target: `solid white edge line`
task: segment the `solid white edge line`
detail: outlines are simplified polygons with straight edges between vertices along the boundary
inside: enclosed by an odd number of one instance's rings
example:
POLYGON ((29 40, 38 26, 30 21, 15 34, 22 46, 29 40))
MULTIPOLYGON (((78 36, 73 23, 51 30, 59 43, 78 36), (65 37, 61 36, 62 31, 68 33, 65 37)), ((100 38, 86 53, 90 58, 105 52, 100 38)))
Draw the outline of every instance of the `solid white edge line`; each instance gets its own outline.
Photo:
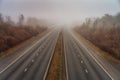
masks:
POLYGON ((85 69, 85 72, 88 73, 88 71, 89 70, 85 69))
POLYGON ((81 62, 82 63, 83 63, 82 59, 81 62))
POLYGON ((33 62, 34 62, 33 58, 32 61, 33 62))
POLYGON ((44 36, 38 41, 33 45, 25 51, 24 51, 22 55, 21 55, 13 61, 1 71, 0 70, 0 74, 4 72, 6 70, 17 61, 22 57, 26 54, 24 53, 26 53, 30 50, 42 40, 48 36, 50 32, 51 34, 51 32, 53 31, 49 32, 46 36, 44 36))
POLYGON ((25 72, 29 69, 27 68, 25 68, 24 71, 25 72))
MULTIPOLYGON (((57 43, 58 36, 57 36, 55 45, 53 51, 52 49, 52 54, 48 63, 47 68, 44 75, 43 80, 46 80, 48 72, 52 59, 53 55, 54 55, 54 51, 57 43)), ((58 32, 58 34, 59 34, 59 33, 58 32)))
POLYGON ((81 44, 77 37, 76 38, 72 32, 72 35, 80 45, 84 48, 95 61, 104 71, 111 79, 112 80, 114 80, 112 76, 111 77, 110 73, 108 73, 106 69, 99 63, 95 57, 91 55, 89 51, 85 48, 85 46, 81 44))
MULTIPOLYGON (((66 72, 66 80, 69 80, 68 76, 68 72, 67 61, 66 53, 65 44, 65 40, 63 40, 64 42, 64 52, 65 60, 66 72)), ((63 38, 64 38, 64 37, 63 36, 63 38)))

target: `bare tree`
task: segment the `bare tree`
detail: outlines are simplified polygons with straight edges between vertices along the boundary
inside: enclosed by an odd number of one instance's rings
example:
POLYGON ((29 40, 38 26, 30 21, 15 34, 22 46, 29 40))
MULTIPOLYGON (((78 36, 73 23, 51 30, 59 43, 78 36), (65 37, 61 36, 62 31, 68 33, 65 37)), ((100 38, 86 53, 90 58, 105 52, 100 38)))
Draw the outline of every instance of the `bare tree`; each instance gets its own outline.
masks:
POLYGON ((6 16, 6 23, 9 25, 14 25, 14 20, 13 22, 10 16, 6 16))
POLYGON ((0 24, 2 24, 4 22, 1 12, 0 15, 0 24))
POLYGON ((23 26, 24 22, 24 15, 22 13, 19 17, 19 20, 18 24, 19 26, 23 26))

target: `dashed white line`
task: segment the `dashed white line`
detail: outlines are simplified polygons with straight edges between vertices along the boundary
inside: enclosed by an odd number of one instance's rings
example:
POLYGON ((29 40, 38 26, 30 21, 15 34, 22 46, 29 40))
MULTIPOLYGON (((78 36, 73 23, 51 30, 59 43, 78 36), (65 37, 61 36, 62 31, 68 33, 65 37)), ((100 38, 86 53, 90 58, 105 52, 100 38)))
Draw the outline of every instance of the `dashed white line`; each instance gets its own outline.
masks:
POLYGON ((80 62, 83 63, 83 61, 80 62))
POLYGON ((85 49, 87 48, 82 44, 80 43, 79 39, 75 36, 74 36, 73 32, 72 35, 79 44, 82 45, 82 46, 89 54, 95 61, 103 70, 104 72, 105 70, 105 73, 112 79, 110 80, 114 80, 114 79, 111 75, 99 62, 88 50, 89 49, 85 49))
POLYGON ((25 68, 24 71, 25 72, 29 69, 27 68, 25 68))
POLYGON ((89 70, 85 69, 85 72, 88 73, 88 71, 89 70))
POLYGON ((2 73, 12 65, 18 60, 26 54, 24 53, 26 53, 32 49, 34 47, 41 41, 46 38, 49 34, 48 34, 44 37, 43 37, 33 45, 25 51, 24 51, 22 55, 21 55, 13 61, 1 71, 0 70, 0 75, 2 73))
POLYGON ((31 61, 34 62, 34 60, 31 61))

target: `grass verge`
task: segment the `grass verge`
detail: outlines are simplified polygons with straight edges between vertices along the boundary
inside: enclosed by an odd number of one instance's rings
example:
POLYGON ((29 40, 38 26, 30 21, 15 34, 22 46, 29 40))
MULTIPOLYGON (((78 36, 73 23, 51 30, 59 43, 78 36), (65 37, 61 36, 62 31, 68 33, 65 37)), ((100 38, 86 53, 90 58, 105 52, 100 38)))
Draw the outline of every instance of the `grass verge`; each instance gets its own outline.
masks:
POLYGON ((85 43, 89 45, 93 50, 97 51, 97 53, 101 55, 110 62, 114 65, 119 69, 120 69, 120 60, 111 55, 107 52, 104 51, 98 47, 93 44, 93 43, 86 39, 81 35, 75 31, 73 31, 79 38, 80 39, 85 43))
POLYGON ((46 80, 66 80, 65 73, 65 65, 64 56, 64 52, 63 48, 64 50, 63 45, 63 40, 62 31, 59 35, 57 43, 55 49, 53 57, 50 65, 48 73, 47 78, 46 80))
POLYGON ((11 48, 10 48, 7 50, 3 52, 1 52, 0 57, 6 57, 12 54, 16 51, 20 49, 22 47, 28 44, 30 44, 34 41, 37 40, 47 34, 50 30, 49 29, 43 32, 44 33, 39 34, 36 36, 34 36, 26 40, 15 46, 11 48))

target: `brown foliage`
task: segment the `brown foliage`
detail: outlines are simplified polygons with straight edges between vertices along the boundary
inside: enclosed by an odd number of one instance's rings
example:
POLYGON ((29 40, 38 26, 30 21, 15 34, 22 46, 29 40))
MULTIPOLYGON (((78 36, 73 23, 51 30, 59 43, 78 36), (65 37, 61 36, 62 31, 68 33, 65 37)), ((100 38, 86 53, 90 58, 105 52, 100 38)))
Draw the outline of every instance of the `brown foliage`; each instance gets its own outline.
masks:
POLYGON ((1 25, 0 28, 0 52, 5 51, 5 50, 18 44, 27 39, 32 38, 30 37, 34 36, 44 31, 45 29, 40 28, 38 29, 34 29, 36 28, 32 29, 34 28, 28 26, 20 27, 10 26, 5 28, 1 28, 1 25), (42 31, 40 32, 38 31, 40 30, 42 29, 42 31))
MULTIPOLYGON (((102 18, 98 20, 97 19, 98 23, 91 26, 86 24, 85 23, 80 26, 81 27, 76 27, 75 30, 85 37, 85 38, 89 40, 97 46, 105 51, 109 52, 109 53, 119 59, 120 59, 120 27, 119 23, 120 21, 116 20, 117 19, 113 16, 112 16, 114 20, 110 22, 109 19, 107 19, 108 18, 109 18, 108 14, 107 17, 106 19, 106 17, 106 16, 102 17, 102 18), (100 23, 100 21, 101 21, 104 20, 104 23, 100 23), (112 27, 107 27, 105 26, 109 26, 108 25, 112 27)), ((93 24, 95 22, 94 20, 93 24)))
POLYGON ((9 24, 8 25, 9 21, 6 22, 2 20, 2 16, 1 18, 0 29, 0 53, 18 44, 19 44, 24 41, 32 37, 32 36, 36 36, 37 34, 41 33, 47 29, 46 27, 41 27, 35 28, 34 26, 34 28, 30 26, 21 25, 23 26, 17 25, 9 24))

